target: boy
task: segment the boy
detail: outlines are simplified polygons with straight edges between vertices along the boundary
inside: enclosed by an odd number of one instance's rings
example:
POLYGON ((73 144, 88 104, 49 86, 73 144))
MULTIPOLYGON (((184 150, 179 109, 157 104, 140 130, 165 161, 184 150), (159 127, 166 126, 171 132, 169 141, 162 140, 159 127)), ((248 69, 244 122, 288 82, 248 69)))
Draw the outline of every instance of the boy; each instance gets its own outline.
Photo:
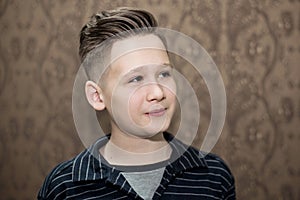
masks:
MULTIPOLYGON (((86 98, 91 106, 98 111, 106 110, 109 114, 111 127, 111 134, 99 139, 89 148, 71 160, 58 165, 47 177, 38 195, 38 199, 235 199, 234 179, 229 170, 222 160, 214 155, 208 154, 204 157, 199 151, 182 143, 166 132, 171 122, 176 106, 176 86, 169 58, 163 38, 155 33, 156 21, 152 15, 146 11, 128 8, 121 8, 116 10, 107 11, 94 15, 88 24, 82 28, 80 38, 80 54, 82 61, 86 60, 93 51, 105 43, 108 45, 108 54, 105 58, 110 60, 108 66, 99 80, 93 78, 85 83, 86 98)), ((86 69, 89 77, 95 76, 94 70, 86 69)))

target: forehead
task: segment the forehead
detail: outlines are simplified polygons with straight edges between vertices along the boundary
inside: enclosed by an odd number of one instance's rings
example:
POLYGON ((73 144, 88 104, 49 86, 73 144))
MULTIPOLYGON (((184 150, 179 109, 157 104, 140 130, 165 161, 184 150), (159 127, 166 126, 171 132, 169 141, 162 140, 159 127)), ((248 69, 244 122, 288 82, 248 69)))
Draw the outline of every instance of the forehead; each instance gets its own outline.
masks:
POLYGON ((119 74, 128 70, 132 70, 134 68, 142 66, 161 65, 169 62, 169 58, 164 45, 160 38, 154 35, 147 35, 143 36, 136 36, 125 39, 114 43, 111 50, 111 60, 110 71, 116 73, 118 72, 119 74))
POLYGON ((157 36, 152 34, 147 34, 149 35, 145 35, 139 36, 141 35, 134 36, 118 41, 117 41, 112 45, 111 52, 111 62, 113 62, 121 56, 129 53, 135 51, 140 50, 151 49, 166 50, 164 45, 161 39, 157 36))

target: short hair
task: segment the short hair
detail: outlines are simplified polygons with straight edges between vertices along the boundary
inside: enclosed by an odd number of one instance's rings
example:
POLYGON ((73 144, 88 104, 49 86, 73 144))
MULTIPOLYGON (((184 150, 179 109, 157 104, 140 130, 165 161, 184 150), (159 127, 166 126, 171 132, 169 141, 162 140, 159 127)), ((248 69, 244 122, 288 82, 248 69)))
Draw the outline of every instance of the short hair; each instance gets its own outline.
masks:
POLYGON ((115 39, 125 38, 131 35, 135 35, 143 33, 149 33, 153 32, 153 28, 158 26, 157 22, 153 15, 147 11, 138 9, 130 8, 123 8, 125 7, 113 10, 103 11, 99 13, 93 15, 88 23, 84 25, 80 33, 80 39, 79 54, 82 63, 89 52, 90 52, 106 40, 114 37, 118 37, 115 39), (136 30, 142 30, 140 33, 136 32, 136 30), (125 35, 123 33, 129 33, 125 35))

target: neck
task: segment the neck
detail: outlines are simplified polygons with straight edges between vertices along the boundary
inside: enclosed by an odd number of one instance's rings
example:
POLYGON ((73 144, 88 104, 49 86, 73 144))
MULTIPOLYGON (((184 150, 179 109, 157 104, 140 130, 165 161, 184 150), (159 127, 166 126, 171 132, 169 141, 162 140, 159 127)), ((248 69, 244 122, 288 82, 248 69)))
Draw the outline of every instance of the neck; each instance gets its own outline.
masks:
POLYGON ((161 148, 167 145, 168 144, 166 140, 164 138, 163 133, 159 133, 149 138, 143 138, 136 136, 131 135, 126 133, 116 131, 112 133, 110 141, 111 142, 120 148, 126 151, 133 153, 148 153, 159 150, 161 148))
POLYGON ((163 138, 163 133, 159 133, 154 136, 150 138, 141 138, 124 133, 120 131, 113 131, 112 129, 112 134, 110 139, 108 143, 100 150, 101 153, 104 157, 110 164, 117 165, 142 165, 151 164, 163 161, 169 159, 171 154, 172 150, 167 141, 163 138))

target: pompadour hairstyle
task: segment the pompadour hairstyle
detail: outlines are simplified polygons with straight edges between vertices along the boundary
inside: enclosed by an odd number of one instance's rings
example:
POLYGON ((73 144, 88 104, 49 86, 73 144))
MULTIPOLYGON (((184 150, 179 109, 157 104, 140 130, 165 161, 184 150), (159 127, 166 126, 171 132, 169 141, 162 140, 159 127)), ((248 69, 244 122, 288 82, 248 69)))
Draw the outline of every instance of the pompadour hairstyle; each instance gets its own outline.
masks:
POLYGON ((151 33, 154 27, 157 27, 157 22, 153 15, 147 11, 130 8, 119 8, 115 10, 103 11, 99 13, 93 15, 90 20, 82 29, 80 33, 80 41, 79 54, 82 62, 90 51, 94 49, 106 40, 115 37, 118 37, 114 39, 129 37, 129 35, 140 34, 140 32, 136 32, 136 30, 143 30, 142 33, 146 32, 151 33), (125 35, 122 33, 127 33, 125 35))

